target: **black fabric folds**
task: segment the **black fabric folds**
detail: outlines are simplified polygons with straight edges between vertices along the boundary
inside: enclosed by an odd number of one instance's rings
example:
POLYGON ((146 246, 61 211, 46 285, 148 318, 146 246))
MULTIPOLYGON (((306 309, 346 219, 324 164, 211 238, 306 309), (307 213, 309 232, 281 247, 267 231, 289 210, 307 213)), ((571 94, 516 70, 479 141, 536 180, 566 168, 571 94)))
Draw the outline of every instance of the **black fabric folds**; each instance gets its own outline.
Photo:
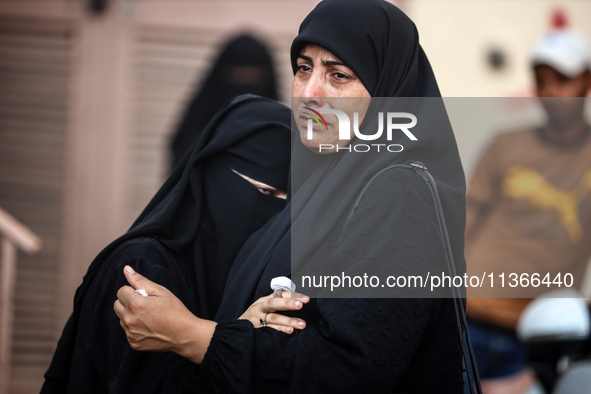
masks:
POLYGON ((241 34, 229 40, 218 56, 201 86, 191 99, 171 142, 172 167, 179 163, 184 154, 188 151, 192 143, 204 128, 215 113, 233 98, 243 94, 253 94, 273 99, 278 99, 277 85, 273 61, 267 48, 261 41, 249 34, 241 34))
POLYGON ((110 392, 123 393, 174 392, 174 387, 178 388, 191 363, 173 354, 157 354, 137 352, 130 348, 113 309, 117 289, 126 283, 122 270, 127 263, 147 277, 165 286, 178 296, 195 315, 211 319, 216 313, 228 273, 237 252, 248 237, 285 206, 285 201, 262 193, 252 184, 231 170, 286 191, 290 151, 289 108, 275 101, 254 96, 241 96, 233 101, 216 115, 195 141, 191 151, 175 169, 126 234, 111 243, 95 258, 76 293, 73 312, 64 330, 46 377, 43 393, 110 392))

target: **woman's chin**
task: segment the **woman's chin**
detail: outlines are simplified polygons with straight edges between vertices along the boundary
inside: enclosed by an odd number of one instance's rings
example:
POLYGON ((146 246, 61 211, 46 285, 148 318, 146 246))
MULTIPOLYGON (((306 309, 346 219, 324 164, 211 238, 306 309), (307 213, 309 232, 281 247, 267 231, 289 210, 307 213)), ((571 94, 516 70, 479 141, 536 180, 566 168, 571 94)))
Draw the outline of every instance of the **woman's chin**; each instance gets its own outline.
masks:
POLYGON ((307 139, 307 132, 300 132, 300 139, 303 145, 313 152, 319 154, 329 154, 337 152, 342 149, 346 149, 350 142, 350 140, 342 140, 338 139, 338 136, 331 136, 324 134, 320 135, 313 132, 312 139, 307 139))
POLYGON ((300 137, 302 144, 314 153, 319 154, 328 154, 336 152, 336 147, 334 144, 326 143, 321 140, 316 138, 310 139, 306 138, 305 136, 301 134, 300 137))

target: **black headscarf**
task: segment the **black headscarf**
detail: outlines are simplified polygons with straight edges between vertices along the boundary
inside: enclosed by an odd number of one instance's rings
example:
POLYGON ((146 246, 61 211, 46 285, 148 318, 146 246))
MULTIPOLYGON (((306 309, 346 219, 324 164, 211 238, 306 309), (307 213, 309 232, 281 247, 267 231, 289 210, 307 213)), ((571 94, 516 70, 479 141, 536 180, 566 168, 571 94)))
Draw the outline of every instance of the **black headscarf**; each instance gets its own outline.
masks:
POLYGON ((273 99, 278 99, 277 87, 273 62, 270 53, 263 43, 249 34, 241 34, 229 40, 218 56, 198 91, 194 95, 186 109, 178 128, 173 137, 171 148, 173 167, 179 162, 197 136, 217 111, 234 97, 249 93, 273 99))
MULTIPOLYGON (((372 152, 357 154, 344 151, 326 155, 314 154, 296 138, 292 152, 292 198, 288 207, 247 242, 240 253, 230 275, 224 299, 217 316, 218 320, 235 318, 248 306, 248 302, 268 292, 270 279, 290 272, 289 262, 291 257, 292 267, 298 267, 303 261, 329 265, 336 235, 366 183, 381 170, 391 165, 417 161, 424 163, 435 180, 442 203, 457 269, 461 272, 466 268, 463 253, 463 237, 465 222, 465 180, 455 141, 432 69, 419 43, 417 31, 412 21, 399 9, 384 0, 323 0, 304 20, 292 45, 291 56, 293 71, 297 71, 297 57, 306 43, 314 43, 331 52, 355 72, 372 97, 390 97, 411 98, 403 105, 418 118, 417 126, 412 129, 419 141, 408 141, 402 133, 396 134, 393 141, 371 141, 375 143, 401 143, 405 147, 401 153, 372 152), (431 97, 428 105, 420 101, 422 97, 431 97)), ((375 114, 379 109, 371 104, 362 126, 374 131, 375 114)), ((390 234, 391 240, 405 235, 405 228, 399 228, 397 233, 390 234)), ((369 220, 379 224, 381 213, 377 210, 369 220)), ((354 138, 350 144, 358 142, 354 138)))
MULTIPOLYGON (((113 278, 124 283, 122 265, 131 263, 137 257, 123 247, 148 238, 163 246, 154 251, 146 252, 161 271, 170 271, 181 288, 178 295, 192 312, 201 317, 212 318, 218 307, 229 269, 239 249, 248 237, 285 206, 285 201, 262 193, 252 184, 236 174, 232 170, 281 190, 287 190, 291 135, 289 127, 289 108, 275 101, 250 95, 238 97, 216 115, 194 143, 191 151, 175 169, 132 226, 129 231, 106 247, 92 262, 74 298, 74 310, 64 330, 46 377, 43 393, 65 392, 65 387, 80 387, 104 384, 107 376, 119 376, 117 385, 130 384, 155 390, 165 369, 162 365, 153 370, 153 381, 133 382, 137 377, 134 372, 150 375, 147 360, 158 361, 147 353, 135 352, 131 359, 114 363, 100 361, 128 346, 112 307, 119 285, 113 278), (92 354, 93 360, 88 359, 85 352, 92 354), (96 369, 97 373, 87 373, 96 369), (123 343, 109 342, 117 340, 123 343)), ((179 373, 190 363, 178 358, 168 359, 164 355, 160 360, 170 362, 166 367, 172 374, 179 373)))
POLYGON ((294 39, 291 49, 291 57, 292 67, 295 74, 298 55, 306 43, 314 43, 331 52, 353 70, 373 97, 439 97, 440 93, 430 65, 423 50, 419 44, 418 33, 414 24, 402 11, 385 1, 326 0, 319 3, 301 24, 298 36, 294 39))

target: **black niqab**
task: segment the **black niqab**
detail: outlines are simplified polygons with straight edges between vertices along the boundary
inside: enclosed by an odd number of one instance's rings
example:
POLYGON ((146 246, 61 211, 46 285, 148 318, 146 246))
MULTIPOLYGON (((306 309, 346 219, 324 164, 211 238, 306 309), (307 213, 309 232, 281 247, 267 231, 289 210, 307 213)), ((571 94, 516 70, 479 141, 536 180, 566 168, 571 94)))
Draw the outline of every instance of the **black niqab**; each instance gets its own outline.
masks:
POLYGON ((238 251, 246 239, 284 206, 284 200, 261 194, 254 186, 231 171, 233 169, 244 175, 281 190, 286 190, 290 155, 288 142, 292 139, 285 123, 290 109, 274 101, 252 96, 242 96, 234 101, 215 116, 194 144, 191 155, 186 156, 169 177, 141 214, 127 233, 115 241, 99 254, 90 267, 85 280, 91 280, 94 272, 100 268, 100 261, 117 245, 132 238, 147 237, 155 238, 173 251, 180 252, 188 248, 192 250, 192 263, 195 268, 194 288, 203 295, 198 301, 199 307, 194 313, 203 318, 212 318, 220 301, 228 271, 238 251), (206 274, 214 269, 217 275, 206 274))
MULTIPOLYGON (((93 387, 89 392, 101 392, 102 385, 109 384, 122 390, 131 386, 139 393, 142 387, 151 392, 157 392, 162 379, 171 384, 181 385, 182 371, 187 371, 191 363, 173 354, 154 354, 131 351, 112 308, 119 286, 125 283, 122 271, 123 265, 134 263, 147 247, 150 266, 138 266, 150 272, 138 271, 154 280, 160 278, 155 273, 174 278, 178 288, 172 290, 195 315, 211 319, 217 310, 230 267, 243 241, 285 206, 284 200, 262 194, 254 185, 234 173, 231 169, 284 191, 287 186, 290 150, 289 109, 280 103, 254 96, 240 96, 215 116, 193 145, 191 151, 175 169, 127 233, 110 244, 95 258, 76 293, 73 313, 64 330, 46 378, 42 393, 75 391, 80 387, 93 387), (121 356, 113 361, 114 354, 121 356)), ((165 386, 160 392, 169 392, 165 386)))
POLYGON ((176 165, 186 153, 195 139, 219 109, 233 98, 243 94, 253 94, 273 99, 278 99, 277 87, 273 62, 268 49, 261 41, 249 34, 241 34, 229 40, 218 56, 198 91, 194 95, 186 109, 171 144, 172 162, 172 168, 176 165))

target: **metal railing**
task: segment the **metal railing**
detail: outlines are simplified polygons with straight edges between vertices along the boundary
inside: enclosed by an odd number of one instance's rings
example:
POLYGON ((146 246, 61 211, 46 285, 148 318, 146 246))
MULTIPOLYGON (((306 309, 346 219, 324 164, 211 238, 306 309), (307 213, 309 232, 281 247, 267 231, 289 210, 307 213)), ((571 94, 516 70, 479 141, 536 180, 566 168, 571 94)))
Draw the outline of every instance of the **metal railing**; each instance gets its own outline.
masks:
POLYGON ((29 254, 37 253, 41 248, 41 239, 0 207, 0 393, 8 393, 10 382, 11 352, 14 305, 13 301, 16 276, 16 271, 17 251, 19 249, 29 254))

